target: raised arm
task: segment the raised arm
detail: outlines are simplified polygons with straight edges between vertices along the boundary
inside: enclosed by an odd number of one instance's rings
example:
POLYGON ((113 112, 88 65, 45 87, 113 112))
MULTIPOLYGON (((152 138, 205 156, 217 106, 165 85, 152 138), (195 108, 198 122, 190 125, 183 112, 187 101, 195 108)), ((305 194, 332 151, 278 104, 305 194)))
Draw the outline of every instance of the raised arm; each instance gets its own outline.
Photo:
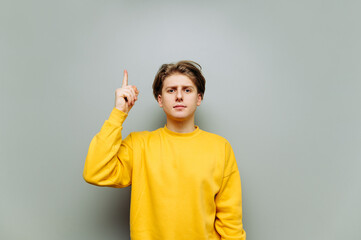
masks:
POLYGON ((129 186, 131 183, 131 176, 133 164, 132 154, 133 154, 131 134, 122 141, 122 134, 121 136, 122 125, 132 107, 137 99, 139 92, 135 86, 128 86, 128 75, 125 69, 123 80, 122 87, 115 90, 115 106, 110 114, 109 119, 105 121, 100 131, 91 141, 85 163, 83 174, 85 181, 91 184, 100 186, 123 187, 129 186))

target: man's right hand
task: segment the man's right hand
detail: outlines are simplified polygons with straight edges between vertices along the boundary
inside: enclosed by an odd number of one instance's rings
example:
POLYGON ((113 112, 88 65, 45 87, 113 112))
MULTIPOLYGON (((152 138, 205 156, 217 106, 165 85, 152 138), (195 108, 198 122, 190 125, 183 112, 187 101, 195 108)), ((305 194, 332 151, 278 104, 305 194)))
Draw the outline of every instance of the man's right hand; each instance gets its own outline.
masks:
POLYGON ((138 96, 139 92, 135 86, 129 85, 128 84, 128 74, 126 70, 124 70, 124 75, 123 79, 122 86, 121 88, 117 88, 115 92, 115 108, 116 108, 123 112, 128 113, 133 106, 134 106, 135 102, 138 98, 138 96))

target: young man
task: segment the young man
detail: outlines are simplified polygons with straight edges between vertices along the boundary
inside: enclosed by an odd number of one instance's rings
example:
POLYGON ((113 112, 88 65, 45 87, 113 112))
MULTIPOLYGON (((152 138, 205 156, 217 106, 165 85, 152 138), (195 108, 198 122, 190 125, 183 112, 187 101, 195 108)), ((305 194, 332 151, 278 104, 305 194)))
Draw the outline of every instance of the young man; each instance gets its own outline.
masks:
POLYGON ((194 124, 194 116, 197 108, 201 103, 205 89, 205 80, 201 72, 200 64, 190 61, 183 61, 173 64, 165 64, 161 66, 155 78, 153 85, 154 96, 166 114, 167 122, 164 127, 151 132, 132 132, 123 141, 121 133, 123 123, 138 97, 138 89, 134 86, 128 85, 128 76, 125 70, 122 87, 116 90, 115 107, 99 133, 92 140, 86 160, 83 176, 87 182, 95 185, 122 188, 131 185, 130 233, 132 240, 236 240, 245 240, 246 236, 242 222, 241 182, 237 165, 233 151, 227 140, 217 135, 203 131, 194 124))

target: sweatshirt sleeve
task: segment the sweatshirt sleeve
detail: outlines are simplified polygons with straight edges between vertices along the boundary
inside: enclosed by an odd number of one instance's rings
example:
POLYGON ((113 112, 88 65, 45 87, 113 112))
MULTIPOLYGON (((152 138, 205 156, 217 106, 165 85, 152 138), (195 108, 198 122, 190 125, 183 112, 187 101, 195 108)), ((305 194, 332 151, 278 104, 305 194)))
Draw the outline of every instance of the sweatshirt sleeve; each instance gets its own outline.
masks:
POLYGON ((93 185, 115 187, 120 188, 129 186, 131 183, 133 162, 132 159, 133 154, 131 134, 122 141, 122 134, 121 136, 122 125, 127 116, 127 114, 115 108, 113 108, 108 120, 106 120, 101 129, 91 141, 86 159, 83 173, 83 177, 85 181, 93 185))
POLYGON ((242 217, 242 203, 241 182, 236 160, 232 148, 228 142, 226 145, 226 159, 223 178, 222 185, 219 191, 216 196, 215 200, 216 206, 216 214, 215 227, 217 231, 220 235, 222 240, 246 240, 246 233, 243 228, 242 217))

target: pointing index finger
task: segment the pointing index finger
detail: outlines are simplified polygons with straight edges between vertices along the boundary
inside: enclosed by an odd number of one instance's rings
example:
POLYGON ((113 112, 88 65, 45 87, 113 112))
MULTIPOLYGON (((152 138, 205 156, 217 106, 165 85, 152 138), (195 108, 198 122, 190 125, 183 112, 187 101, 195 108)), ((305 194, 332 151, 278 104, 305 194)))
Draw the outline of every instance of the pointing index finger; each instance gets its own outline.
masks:
POLYGON ((122 87, 124 87, 128 85, 128 74, 127 70, 124 70, 124 75, 122 85, 122 87))

